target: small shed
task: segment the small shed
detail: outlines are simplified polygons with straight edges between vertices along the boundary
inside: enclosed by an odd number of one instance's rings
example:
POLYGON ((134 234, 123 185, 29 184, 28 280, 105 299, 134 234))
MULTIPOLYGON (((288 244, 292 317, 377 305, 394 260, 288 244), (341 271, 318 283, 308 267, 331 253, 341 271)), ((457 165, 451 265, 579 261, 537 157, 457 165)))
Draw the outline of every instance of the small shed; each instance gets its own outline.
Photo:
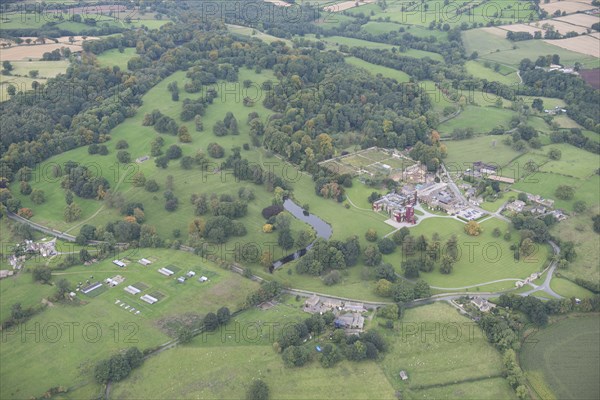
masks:
POLYGON ((204 282, 208 281, 208 278, 206 276, 202 276, 198 279, 200 282, 204 282))
POLYGON ((408 376, 406 372, 407 371, 401 370, 403 371, 400 371, 399 375, 401 379, 401 380, 405 381, 408 380, 408 376))

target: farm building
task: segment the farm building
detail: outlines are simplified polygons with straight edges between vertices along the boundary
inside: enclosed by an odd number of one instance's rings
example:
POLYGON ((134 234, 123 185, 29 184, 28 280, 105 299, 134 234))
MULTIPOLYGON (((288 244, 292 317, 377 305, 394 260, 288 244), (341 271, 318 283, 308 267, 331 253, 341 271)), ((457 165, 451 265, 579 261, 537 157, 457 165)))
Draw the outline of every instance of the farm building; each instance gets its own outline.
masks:
POLYGON ((320 300, 319 296, 315 295, 312 295, 312 296, 306 299, 305 302, 305 307, 312 308, 312 307, 316 307, 320 300))
POLYGON ((361 313, 365 311, 366 311, 363 303, 351 302, 346 302, 344 305, 344 310, 352 312, 356 312, 361 313))
POLYGON ((129 293, 134 295, 140 293, 141 291, 141 290, 133 286, 130 285, 126 287, 125 286, 124 290, 129 293))
POLYGON ((184 283, 186 280, 186 278, 182 276, 183 277, 178 277, 177 280, 179 283, 184 283))
POLYGON ((209 280, 208 279, 206 276, 202 276, 198 279, 200 283, 201 282, 205 282, 209 280))
POLYGON ((339 316, 335 319, 334 324, 336 328, 353 329, 363 329, 364 325, 364 317, 357 313, 348 314, 344 314, 339 316))
POLYGON ((478 161, 473 163, 473 170, 482 174, 496 174, 497 170, 498 170, 498 166, 489 164, 487 164, 481 161, 478 161))
POLYGON ((150 304, 153 304, 157 302, 159 300, 149 295, 144 295, 139 298, 146 302, 150 304))
POLYGON ((515 179, 513 178, 504 177, 496 175, 489 175, 487 178, 490 180, 496 181, 498 182, 510 184, 514 184, 515 183, 515 179))
POLYGON ((145 258, 143 258, 138 261, 138 262, 142 265, 146 266, 151 264, 153 263, 149 260, 145 258))
POLYGON ((194 277, 196 273, 194 271, 190 271, 185 275, 189 278, 194 277))
POLYGON ((341 309, 342 305, 342 302, 339 300, 326 298, 322 303, 323 303, 324 307, 331 309, 341 309))
POLYGON ((126 264, 120 260, 113 260, 113 264, 117 265, 117 266, 121 267, 121 268, 126 266, 126 264))
POLYGON ((97 289, 102 286, 102 283, 98 282, 95 282, 81 289, 81 291, 83 294, 87 294, 97 289))

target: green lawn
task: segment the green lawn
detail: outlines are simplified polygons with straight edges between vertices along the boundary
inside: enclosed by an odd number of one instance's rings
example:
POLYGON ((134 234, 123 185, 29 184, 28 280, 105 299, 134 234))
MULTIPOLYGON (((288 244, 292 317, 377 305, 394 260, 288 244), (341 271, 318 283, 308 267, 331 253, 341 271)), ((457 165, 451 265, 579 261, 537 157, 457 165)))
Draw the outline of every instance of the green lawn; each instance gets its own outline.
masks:
POLYGON ((573 297, 581 299, 582 298, 591 298, 594 294, 594 293, 566 279, 562 278, 553 278, 551 282, 551 288, 557 293, 564 297, 571 298, 573 297))
MULTIPOLYGON (((548 249, 546 245, 540 245, 532 256, 527 259, 515 260, 509 247, 511 243, 518 242, 518 233, 507 223, 496 218, 490 219, 482 223, 483 232, 479 237, 468 236, 464 231, 464 224, 453 219, 442 219, 430 218, 410 229, 413 236, 424 235, 429 241, 435 231, 439 234, 442 246, 454 233, 457 237, 459 248, 459 256, 452 273, 447 275, 440 273, 438 268, 429 273, 421 273, 420 277, 433 286, 444 288, 452 291, 457 288, 508 278, 523 278, 534 272, 541 270, 547 265, 548 249), (492 232, 497 226, 502 232, 511 231, 513 238, 509 243, 503 239, 493 237, 492 232)), ((401 263, 405 258, 397 248, 393 254, 384 256, 384 260, 392 264, 397 271, 401 274, 401 263)), ((514 281, 507 281, 496 284, 497 290, 514 288, 514 281)))
POLYGON ((346 57, 345 60, 348 63, 364 69, 375 75, 380 74, 385 77, 396 79, 399 83, 405 82, 409 82, 410 76, 406 73, 402 71, 391 68, 386 67, 371 63, 355 57, 346 57))
POLYGON ((127 70, 127 64, 130 59, 136 55, 136 51, 135 48, 125 48, 123 54, 117 49, 113 49, 106 51, 96 57, 101 66, 111 67, 116 65, 122 70, 127 70))
POLYGON ((491 212, 495 212, 506 202, 507 202, 510 197, 517 197, 517 193, 512 191, 510 191, 506 193, 504 192, 499 192, 503 195, 499 198, 492 202, 486 201, 480 204, 480 207, 487 211, 491 212))
POLYGON ((597 367, 600 362, 600 321, 597 315, 573 316, 551 324, 547 327, 540 330, 526 340, 520 352, 521 364, 530 383, 538 394, 552 392, 557 399, 595 399, 600 391, 600 371, 597 367))
MULTIPOLYGON (((28 398, 40 395, 50 387, 61 386, 72 388, 85 385, 100 389, 92 381, 93 365, 97 361, 124 347, 137 346, 142 349, 159 345, 169 340, 164 327, 168 322, 194 315, 200 317, 225 305, 234 310, 238 309, 248 293, 256 288, 257 284, 237 274, 219 268, 197 256, 181 251, 158 249, 131 250, 119 256, 128 258, 133 262, 123 269, 112 264, 112 258, 88 267, 80 266, 53 273, 53 282, 63 277, 74 285, 87 280, 100 281, 118 274, 125 278, 124 282, 94 297, 78 294, 80 305, 74 303, 56 304, 50 307, 27 322, 27 330, 39 325, 41 334, 36 342, 34 334, 22 336, 23 332, 4 336, 0 361, 3 365, 0 398, 28 398), (180 267, 181 271, 174 276, 180 276, 190 270, 196 271, 197 276, 179 285, 174 279, 158 274, 157 269, 171 264, 180 267), (157 291, 165 297, 153 306, 143 302, 138 297, 157 291), (45 337, 54 337, 55 331, 49 332, 54 323, 62 327, 63 335, 54 342, 44 339, 45 329, 49 329, 45 337), (141 283, 148 287, 136 296, 126 293, 122 288, 141 283), (117 299, 141 311, 137 315, 116 304, 117 299), (155 263, 145 267, 136 262, 141 257, 156 259, 155 263), (22 381, 22 372, 25 368, 37 378, 33 381, 22 381), (71 322, 76 323, 71 341, 68 336, 67 325, 71 322), (47 365, 61 363, 61 374, 57 373, 47 365), (203 274, 211 277, 208 282, 200 283, 196 278, 203 274), (94 336, 96 327, 101 334, 97 341, 85 339, 94 336), (86 325, 91 326, 87 337, 82 331, 86 325), (67 353, 56 348, 69 348, 67 353)), ((55 288, 31 283, 31 274, 23 273, 16 277, 0 281, 3 317, 6 309, 14 302, 22 301, 25 306, 39 303, 43 297, 55 292, 55 288)))

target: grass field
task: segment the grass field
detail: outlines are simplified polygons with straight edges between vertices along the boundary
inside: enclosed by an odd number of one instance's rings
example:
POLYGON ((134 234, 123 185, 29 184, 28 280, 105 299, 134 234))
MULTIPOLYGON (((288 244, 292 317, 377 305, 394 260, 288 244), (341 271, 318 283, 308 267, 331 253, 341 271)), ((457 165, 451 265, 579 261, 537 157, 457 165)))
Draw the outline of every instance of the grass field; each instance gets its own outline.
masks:
MULTIPOLYGON (((67 270, 53 273, 53 281, 64 277, 73 284, 91 278, 101 281, 119 274, 125 278, 124 282, 94 297, 78 294, 81 304, 55 304, 34 317, 19 329, 39 330, 37 335, 23 336, 21 331, 3 333, 3 344, 0 359, 2 363, 2 384, 0 398, 27 398, 40 395, 52 386, 64 386, 71 389, 80 386, 100 388, 93 383, 92 374, 94 361, 108 356, 118 349, 135 345, 142 349, 159 345, 170 339, 161 327, 173 320, 203 315, 225 305, 235 310, 249 292, 257 287, 256 283, 231 272, 220 269, 196 256, 181 251, 158 249, 148 249, 138 254, 123 254, 133 261, 140 257, 154 257, 158 262, 146 267, 134 262, 124 268, 117 268, 110 259, 88 267, 74 267, 67 270), (171 263, 180 265, 183 271, 210 271, 214 273, 208 282, 200 283, 195 278, 178 285, 174 280, 158 273, 156 269, 171 263), (137 299, 141 294, 150 293, 159 290, 166 298, 151 306, 137 299), (123 287, 143 281, 149 288, 135 296, 124 292, 123 287), (36 381, 22 381, 20 372, 25 368, 36 375, 36 381), (119 300, 141 311, 137 316, 114 303, 119 300), (62 374, 56 374, 46 363, 60 363, 62 374), (46 338, 57 336, 54 324, 62 327, 62 335, 55 341, 46 338), (76 323, 71 340, 66 329, 69 322, 76 323), (91 326, 89 333, 81 331, 86 324, 91 326), (96 327, 100 336, 97 341, 87 339, 96 337, 96 327), (69 347, 69 353, 55 350, 61 348, 69 347)), ((2 300, 3 320, 7 308, 19 300, 25 306, 36 304, 56 290, 52 287, 31 283, 31 274, 23 273, 17 277, 0 281, 2 300)))
MULTIPOLYGON (((109 259, 88 267, 73 267, 53 274, 53 281, 64 277, 74 284, 94 276, 93 281, 100 281, 118 274, 125 278, 124 282, 94 297, 78 294, 81 304, 55 304, 33 318, 15 332, 4 332, 0 361, 2 365, 2 384, 0 390, 0 398, 28 398, 40 395, 51 387, 62 386, 71 388, 88 386, 84 390, 98 391, 99 387, 93 381, 92 375, 94 363, 99 359, 107 357, 119 349, 134 346, 143 349, 159 345, 169 340, 164 328, 178 319, 189 318, 193 315, 201 316, 222 306, 227 306, 233 310, 237 309, 249 292, 257 287, 256 283, 231 272, 220 269, 196 256, 180 251, 157 249, 146 249, 138 254, 121 254, 135 261, 124 268, 119 268, 109 259), (211 271, 215 274, 208 282, 200 283, 195 278, 178 285, 173 279, 160 274, 155 270, 169 264, 181 265, 182 271, 211 271), (166 296, 153 306, 138 300, 140 295, 159 291, 166 296), (138 295, 134 296, 124 292, 123 287, 143 281, 148 288, 138 295), (157 261, 146 268, 136 262, 139 257, 154 257, 157 261), (114 303, 119 300, 141 311, 137 315, 114 303), (21 372, 25 369, 36 376, 35 381, 23 381, 21 372), (47 365, 61 363, 60 375, 47 365), (69 338, 67 328, 69 323, 75 323, 73 334, 69 338), (56 325, 61 327, 62 335, 56 339, 56 325), (28 329, 37 333, 23 334, 21 330, 28 329), (56 351, 68 347, 68 352, 56 351)), ((55 292, 55 288, 31 283, 31 274, 23 273, 17 277, 0 281, 3 314, 13 301, 22 301, 24 306, 38 303, 51 292, 55 292)), ((72 398, 82 398, 74 393, 72 398)))
MULTIPOLYGON (((360 39, 351 38, 340 36, 330 36, 328 37, 322 37, 321 41, 325 42, 327 48, 337 50, 340 45, 346 45, 350 47, 365 47, 373 49, 390 49, 398 46, 395 46, 388 44, 368 41, 360 39)), ((443 61, 443 57, 437 53, 426 51, 413 49, 409 49, 404 52, 398 54, 410 57, 419 58, 423 58, 428 57, 433 60, 439 61, 443 61)), ((305 35, 306 38, 314 39, 314 35, 305 35)))
POLYGON ((106 51, 96 57, 101 66, 111 67, 115 65, 119 67, 122 70, 127 70, 127 64, 130 59, 136 55, 136 51, 135 48, 125 48, 123 53, 119 53, 118 49, 113 49, 106 51))
POLYGON ((600 236, 592 230, 591 214, 598 213, 599 208, 596 200, 596 204, 592 208, 592 212, 581 215, 573 216, 566 220, 552 227, 550 233, 555 235, 566 241, 573 241, 576 245, 577 258, 571 262, 566 270, 561 270, 560 273, 572 280, 578 278, 582 278, 596 283, 600 278, 600 236))
POLYGON ((380 74, 385 77, 396 79, 400 83, 404 82, 408 82, 410 80, 410 76, 405 72, 371 63, 355 57, 346 57, 345 62, 356 66, 362 68, 375 75, 380 74))
POLYGON ((489 132, 496 127, 502 126, 507 129, 510 121, 515 112, 501 108, 486 106, 483 102, 480 106, 467 106, 458 116, 447 121, 439 125, 438 129, 440 133, 446 136, 451 134, 454 129, 460 129, 473 128, 476 134, 489 132))
POLYGON ((468 399, 511 399, 516 398, 506 380, 502 378, 501 356, 494 347, 490 345, 479 327, 469 319, 459 314, 457 310, 446 304, 436 303, 431 305, 407 309, 402 320, 395 331, 381 330, 392 344, 391 349, 381 363, 381 367, 394 388, 402 392, 402 398, 419 399, 463 398, 468 399), (405 370, 409 378, 407 382, 402 382, 398 375, 400 370, 405 370))
MULTIPOLYGON (((433 286, 446 288, 450 291, 455 291, 462 287, 480 284, 506 278, 523 278, 534 272, 539 271, 546 266, 549 251, 546 245, 540 245, 532 256, 518 261, 514 260, 513 254, 509 247, 511 243, 518 242, 518 233, 507 223, 495 218, 482 222, 483 233, 479 236, 468 236, 464 231, 464 223, 451 219, 444 219, 442 224, 438 219, 432 218, 421 222, 410 231, 415 238, 423 234, 429 241, 435 231, 439 234, 442 247, 453 234, 457 236, 459 251, 459 256, 452 273, 448 275, 442 274, 437 268, 431 273, 421 273, 420 277, 433 286), (492 230, 497 227, 503 232, 510 231, 513 237, 511 242, 492 236, 492 230)), ((385 261, 391 263, 401 274, 400 263, 406 259, 398 248, 394 253, 383 257, 385 261)), ((500 290, 514 288, 514 281, 497 282, 493 288, 500 290)))
POLYGON ((563 49, 539 40, 533 40, 521 41, 514 43, 503 37, 498 36, 481 29, 475 29, 462 32, 463 40, 468 55, 475 51, 479 54, 478 60, 495 62, 515 68, 517 68, 521 60, 525 58, 536 59, 539 55, 556 54, 560 55, 561 65, 574 65, 575 62, 579 62, 587 68, 598 68, 600 65, 600 59, 563 49))
POLYGON ((448 141, 444 142, 448 149, 448 157, 443 161, 451 171, 464 171, 469 168, 472 168, 472 163, 476 161, 482 161, 488 163, 494 163, 500 166, 504 166, 512 160, 520 155, 520 153, 501 143, 501 138, 494 136, 481 136, 470 139, 458 141, 448 141), (496 142, 495 146, 492 145, 496 142))
POLYGON ((467 61, 465 64, 467 71, 475 77, 481 79, 485 79, 491 82, 496 82, 501 83, 507 85, 515 84, 519 83, 519 79, 515 71, 506 75, 496 72, 491 68, 487 68, 482 63, 475 61, 467 61))
POLYGON ((389 33, 387 32, 399 31, 400 29, 404 29, 404 33, 409 33, 413 36, 427 38, 433 36, 439 41, 445 40, 447 36, 447 33, 437 30, 430 30, 418 25, 408 25, 392 22, 370 21, 362 26, 362 30, 369 33, 374 34, 389 33))
POLYGON ((600 390, 600 371, 597 367, 600 360, 600 319, 597 314, 586 316, 573 316, 551 324, 547 327, 538 331, 525 342, 520 353, 521 364, 531 385, 535 388, 538 393, 552 392, 557 399, 591 399, 596 397, 600 390))
POLYGON ((394 391, 378 364, 372 361, 357 363, 343 361, 332 368, 324 369, 315 360, 300 368, 285 369, 281 358, 272 348, 273 342, 284 325, 308 316, 295 305, 280 304, 268 310, 253 309, 243 313, 221 331, 209 335, 196 337, 191 343, 168 351, 149 359, 125 381, 114 386, 111 398, 127 399, 133 396, 144 398, 174 398, 231 399, 244 397, 248 386, 253 379, 262 379, 269 385, 271 398, 284 399, 300 398, 305 399, 339 398, 356 399, 367 398, 394 399, 394 391), (364 385, 366 379, 370 384, 364 385), (267 326, 274 327, 270 331, 267 326))

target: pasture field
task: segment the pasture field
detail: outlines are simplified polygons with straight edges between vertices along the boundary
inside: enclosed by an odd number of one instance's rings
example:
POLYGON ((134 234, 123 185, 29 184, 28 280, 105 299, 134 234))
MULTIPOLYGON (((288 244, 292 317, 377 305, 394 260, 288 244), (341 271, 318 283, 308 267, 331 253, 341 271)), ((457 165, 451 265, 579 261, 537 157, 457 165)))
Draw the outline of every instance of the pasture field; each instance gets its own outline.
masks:
MULTIPOLYGON (((219 268, 197 256, 180 251, 161 249, 144 249, 138 254, 125 254, 132 262, 123 269, 113 265, 111 258, 90 266, 73 267, 67 270, 53 273, 53 282, 64 277, 74 286, 77 282, 86 281, 93 275, 92 282, 119 275, 125 278, 124 282, 94 297, 78 294, 79 304, 69 302, 51 305, 12 332, 3 332, 3 343, 0 361, 3 365, 0 398, 28 398, 41 395, 51 387, 60 386, 98 393, 100 386, 93 383, 93 367, 98 359, 107 358, 119 349, 136 346, 142 350, 160 345, 170 340, 167 328, 177 326, 177 320, 194 320, 224 305, 235 311, 247 296, 258 284, 239 275, 219 268), (181 272, 174 276, 182 275, 189 270, 197 271, 197 275, 183 284, 177 284, 172 277, 168 278, 158 273, 157 269, 170 264, 181 266, 181 272), (142 293, 161 292, 165 297, 153 306, 138 300, 140 295, 132 296, 122 289, 127 286, 137 284, 140 288, 147 287, 142 293), (141 256, 157 260, 152 265, 144 267, 136 262, 141 256), (36 380, 25 382, 21 379, 24 369, 36 376, 36 380), (116 304, 117 299, 141 312, 137 315, 116 304), (200 274, 210 274, 209 282, 200 283, 197 279, 200 274), (75 324, 72 337, 65 331, 69 323, 75 324), (61 363, 61 374, 47 365, 61 363), (62 327, 62 335, 56 339, 56 325, 62 327), (23 335, 25 329, 33 331, 38 330, 38 334, 23 335), (84 326, 92 326, 88 332, 81 331, 84 326), (70 352, 57 351, 68 346, 70 352)), ((31 275, 23 273, 15 278, 0 281, 4 306, 4 298, 16 301, 24 300, 26 304, 38 302, 49 292, 45 287, 35 290, 37 284, 30 283, 31 275)), ((74 393, 72 398, 82 398, 74 393)))
POLYGON ((465 0, 449 5, 442 0, 429 0, 424 2, 410 3, 402 1, 390 1, 384 10, 377 3, 346 11, 354 15, 371 15, 371 19, 387 18, 391 21, 403 24, 418 25, 429 28, 430 23, 440 21, 447 23, 452 27, 466 23, 470 26, 474 23, 485 25, 493 21, 499 24, 507 24, 518 21, 527 21, 530 17, 535 19, 535 13, 530 7, 530 3, 516 0, 504 1, 490 5, 484 3, 475 7, 468 13, 465 8, 470 2, 465 0), (458 9, 463 11, 462 15, 457 13, 458 9))
MULTIPOLYGON (((542 270, 548 263, 549 248, 545 245, 539 245, 534 253, 527 259, 515 260, 509 246, 515 242, 519 242, 519 234, 507 223, 498 219, 494 218, 482 222, 483 233, 478 236, 468 236, 464 231, 464 223, 448 218, 444 219, 442 224, 438 218, 431 218, 421 222, 410 230, 411 235, 416 238, 423 234, 430 242, 434 231, 439 234, 442 247, 452 235, 456 235, 459 248, 459 255, 453 271, 448 275, 440 273, 438 268, 429 273, 421 273, 420 278, 425 280, 433 287, 456 291, 463 287, 489 282, 501 279, 516 279, 523 278, 534 272, 542 270), (493 237, 492 232, 497 226, 503 232, 511 232, 512 236, 511 241, 505 241, 502 237, 498 238, 493 237)), ((407 259, 421 256, 418 251, 415 256, 406 256, 398 247, 394 253, 383 256, 384 261, 393 265, 397 272, 401 273, 401 262, 407 259)), ((499 282, 497 290, 514 288, 514 281, 499 282)))
POLYGON ((515 112, 506 109, 488 106, 483 107, 479 106, 467 106, 459 115, 439 125, 438 131, 445 136, 450 135, 454 129, 459 129, 474 128, 476 134, 489 132, 496 127, 502 126, 508 128, 511 118, 515 112))
POLYGON ((486 79, 491 82, 498 82, 507 85, 515 84, 519 83, 519 79, 515 71, 506 75, 496 72, 491 68, 486 67, 481 63, 477 61, 467 61, 465 64, 467 71, 475 77, 482 79, 486 79))
MULTIPOLYGON (((394 390, 377 363, 373 361, 357 363, 343 361, 331 368, 322 368, 315 359, 303 367, 290 369, 284 367, 280 355, 273 350, 272 344, 283 325, 306 318, 308 314, 302 312, 292 299, 291 304, 279 304, 267 310, 251 309, 241 314, 227 326, 213 334, 199 335, 188 344, 169 350, 149 359, 126 380, 113 386, 110 398, 127 399, 132 397, 155 398, 243 398, 252 379, 262 379, 269 385, 271 397, 279 399, 291 399, 296 398, 311 399, 334 398, 360 399, 365 398, 394 399, 394 390), (272 324, 273 330, 269 330, 266 324, 272 324)), ((327 339, 320 338, 311 340, 316 344, 327 339)))
POLYGON ((393 331, 381 330, 391 344, 389 352, 381 362, 381 368, 396 390, 401 390, 402 398, 413 399, 467 398, 488 399, 513 399, 515 396, 507 381, 502 378, 502 368, 501 355, 488 341, 476 323, 461 315, 451 305, 439 303, 406 309, 404 316, 393 331), (401 370, 405 370, 409 378, 406 382, 401 381, 398 375, 401 370))
POLYGON ((125 48, 123 54, 117 49, 112 49, 108 50, 97 56, 97 59, 101 66, 109 67, 118 66, 122 70, 127 70, 128 61, 136 55, 136 51, 135 48, 125 48))
POLYGON ((290 40, 276 37, 254 29, 248 27, 237 25, 230 24, 226 24, 228 30, 234 34, 237 34, 257 38, 268 43, 272 43, 277 41, 281 41, 286 43, 291 46, 292 44, 290 40))
POLYGON ((562 12, 573 13, 581 11, 590 10, 594 8, 590 1, 574 1, 568 0, 566 1, 553 1, 548 3, 544 3, 540 4, 540 8, 548 12, 549 15, 551 15, 558 10, 562 12))
MULTIPOLYGON (((560 149, 562 155, 560 160, 550 160, 541 167, 541 172, 547 172, 569 176, 581 179, 585 179, 593 175, 600 166, 600 156, 596 154, 580 149, 569 144, 564 143, 562 144, 553 144, 542 148, 546 151, 541 152, 544 156, 550 148, 560 149)), ((539 154, 537 151, 533 154, 539 154)))
POLYGON ((563 275, 571 280, 580 278, 594 282, 600 281, 600 236, 593 231, 591 216, 599 212, 597 197, 591 210, 587 213, 573 216, 552 227, 550 231, 552 235, 557 236, 566 241, 574 241, 576 248, 577 256, 575 260, 569 264, 568 268, 559 272, 563 275))
POLYGON ((555 122, 559 125, 559 127, 564 129, 577 128, 582 128, 578 123, 566 115, 565 114, 561 114, 554 117, 553 120, 555 122))
POLYGON ((69 65, 69 61, 62 60, 60 61, 19 61, 11 62, 14 68, 13 67, 12 75, 18 75, 27 76, 31 70, 37 70, 40 78, 49 78, 57 76, 57 75, 66 71, 69 65))
MULTIPOLYGON (((340 45, 346 45, 350 47, 364 47, 374 49, 391 49, 396 46, 384 43, 375 42, 359 39, 351 38, 340 36, 331 36, 327 37, 322 37, 320 40, 326 43, 326 48, 337 50, 340 45)), ((423 58, 428 57, 433 60, 443 62, 443 57, 437 53, 427 51, 412 49, 408 49, 404 52, 398 54, 415 58, 423 58)), ((305 38, 314 39, 314 35, 305 35, 305 38)))
POLYGON ((380 74, 385 77, 396 79, 400 83, 409 82, 410 76, 406 73, 402 71, 387 67, 371 63, 355 57, 346 57, 345 62, 364 69, 371 73, 375 75, 380 74))
POLYGON ((539 171, 533 175, 530 175, 527 179, 514 183, 513 188, 519 190, 540 195, 545 198, 555 199, 554 207, 565 209, 572 212, 574 202, 580 200, 584 201, 589 205, 594 205, 598 203, 598 188, 600 184, 600 176, 596 175, 584 180, 571 178, 567 176, 539 171), (555 192, 556 188, 561 185, 567 185, 575 188, 575 194, 573 200, 561 200, 556 198, 555 192))
POLYGON ((41 84, 45 83, 47 79, 39 78, 34 79, 29 77, 20 77, 0 75, 0 102, 9 100, 11 96, 8 93, 8 87, 12 84, 15 88, 17 93, 21 91, 24 92, 32 90, 32 85, 34 81, 36 81, 41 84))
POLYGON ((372 34, 377 34, 386 33, 403 29, 403 33, 409 33, 414 36, 418 37, 427 38, 433 36, 439 41, 443 41, 447 39, 447 33, 439 30, 433 30, 417 25, 410 25, 400 24, 396 22, 369 21, 362 26, 362 30, 372 34))
POLYGON ((501 143, 501 136, 489 136, 485 135, 465 140, 450 140, 444 142, 448 149, 448 155, 444 162, 447 167, 451 171, 460 171, 464 172, 467 168, 472 168, 472 163, 476 161, 482 161, 488 163, 494 163, 500 166, 504 166, 521 154, 505 144, 501 143))
POLYGON ((538 331, 529 339, 525 341, 519 355, 521 365, 530 384, 539 393, 551 392, 555 398, 564 399, 574 399, 595 398, 600 390, 600 370, 596 367, 600 361, 600 318, 597 314, 581 316, 574 315, 552 323, 548 326, 538 331))
POLYGON ((536 59, 539 55, 556 54, 560 56, 561 64, 569 66, 578 61, 587 68, 597 68, 600 64, 600 60, 592 56, 579 53, 561 48, 543 41, 535 40, 520 41, 514 43, 505 38, 499 36, 488 32, 482 29, 475 29, 462 32, 464 44, 468 54, 477 51, 479 55, 479 60, 495 62, 517 68, 521 60, 525 58, 536 59))

